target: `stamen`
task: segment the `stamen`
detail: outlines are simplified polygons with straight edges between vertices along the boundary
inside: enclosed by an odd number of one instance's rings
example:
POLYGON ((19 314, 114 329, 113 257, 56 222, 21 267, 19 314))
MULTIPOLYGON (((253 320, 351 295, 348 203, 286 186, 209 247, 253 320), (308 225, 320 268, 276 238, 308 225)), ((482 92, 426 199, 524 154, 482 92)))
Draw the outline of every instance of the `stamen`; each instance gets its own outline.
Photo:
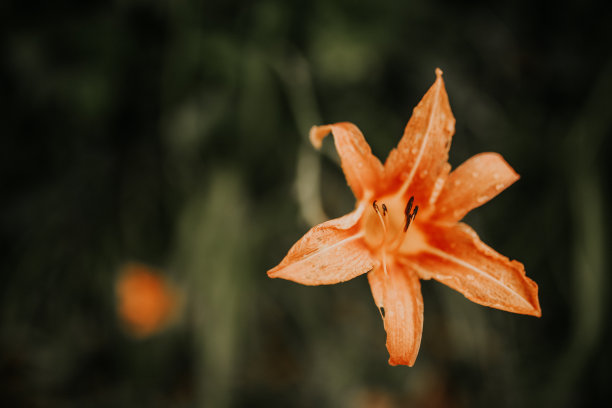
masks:
POLYGON ((415 215, 418 208, 418 206, 415 207, 415 212, 411 214, 412 207, 414 200, 414 196, 412 196, 409 200, 405 209, 405 224, 403 230, 404 234, 407 231, 415 215))
POLYGON ((408 229, 411 223, 415 218, 418 211, 419 206, 415 206, 414 211, 410 214, 406 216, 406 222, 404 227, 404 231, 405 233, 408 229))
MULTIPOLYGON (((382 216, 378 206, 376 200, 374 200, 373 205, 373 207, 378 216, 378 217, 383 229, 383 243, 385 239, 386 241, 386 236, 387 230, 385 221, 382 216)), ((383 215, 386 215, 386 210, 387 212, 386 206, 387 205, 383 204, 383 215)))
POLYGON ((379 209, 377 205, 377 200, 374 200, 373 205, 373 207, 376 213, 379 214, 380 214, 379 209))
POLYGON ((414 196, 411 196, 409 200, 405 209, 405 215, 407 216, 410 214, 414 200, 414 196))
POLYGON ((412 220, 410 221, 413 221, 416 217, 418 210, 419 207, 417 206, 416 205, 412 214, 412 218, 411 216, 412 220))
POLYGON ((375 199, 372 205, 374 209, 377 214, 383 229, 383 248, 382 255, 383 267, 384 275, 387 276, 386 253, 384 248, 384 244, 387 238, 387 229, 385 219, 382 218, 387 212, 387 207, 383 202, 382 206, 383 210, 383 214, 380 213, 378 205, 375 199))
POLYGON ((382 256, 383 266, 384 276, 386 277, 388 276, 387 265, 386 255, 386 251, 383 246, 382 256))

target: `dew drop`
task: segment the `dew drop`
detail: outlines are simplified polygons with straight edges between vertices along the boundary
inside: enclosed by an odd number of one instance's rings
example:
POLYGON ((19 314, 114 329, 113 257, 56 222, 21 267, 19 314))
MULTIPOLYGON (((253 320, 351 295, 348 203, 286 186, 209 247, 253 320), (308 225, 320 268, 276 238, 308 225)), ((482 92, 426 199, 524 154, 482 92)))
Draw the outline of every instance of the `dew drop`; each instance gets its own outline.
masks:
POLYGON ((495 187, 495 188, 497 191, 501 191, 504 187, 505 185, 502 183, 498 183, 495 187))
POLYGON ((479 175, 479 173, 475 171, 471 173, 472 177, 477 178, 479 175))
POLYGON ((477 202, 481 204, 487 201, 488 199, 488 197, 486 196, 480 196, 476 198, 477 202))

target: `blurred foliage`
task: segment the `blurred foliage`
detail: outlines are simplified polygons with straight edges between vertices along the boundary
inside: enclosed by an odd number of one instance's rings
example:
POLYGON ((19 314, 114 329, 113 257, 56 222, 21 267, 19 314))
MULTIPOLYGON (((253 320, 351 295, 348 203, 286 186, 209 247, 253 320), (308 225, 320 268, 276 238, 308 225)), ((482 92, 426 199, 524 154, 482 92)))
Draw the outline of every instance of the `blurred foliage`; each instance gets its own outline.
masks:
POLYGON ((112 2, 2 2, 1 48, 2 116, 0 244, 3 250, 0 318, 0 393, 3 406, 346 406, 501 407, 602 406, 612 398, 610 384, 609 266, 610 144, 612 128, 609 99, 612 94, 612 26, 603 2, 434 2, 279 1, 165 1, 124 0, 112 2), (453 167, 480 151, 499 151, 523 177, 516 185, 466 218, 487 244, 525 264, 529 275, 540 285, 541 320, 482 308, 436 282, 424 282, 425 322, 423 342, 415 368, 388 367, 384 330, 364 277, 336 286, 311 288, 267 278, 266 273, 314 221, 347 213, 354 205, 330 143, 318 154, 307 145, 306 132, 311 125, 347 120, 357 124, 381 159, 397 142, 411 111, 434 79, 434 67, 442 67, 457 125, 450 158, 453 167), (162 270, 187 293, 185 312, 176 324, 159 334, 139 341, 125 335, 117 318, 114 285, 122 264, 140 261, 162 270))

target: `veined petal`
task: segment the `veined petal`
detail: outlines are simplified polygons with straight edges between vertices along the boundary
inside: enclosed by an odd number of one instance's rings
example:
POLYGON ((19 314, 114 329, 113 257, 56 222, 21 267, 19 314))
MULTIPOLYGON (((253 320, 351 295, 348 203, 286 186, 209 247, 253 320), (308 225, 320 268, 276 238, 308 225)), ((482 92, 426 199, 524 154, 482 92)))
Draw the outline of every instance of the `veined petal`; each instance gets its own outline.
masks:
POLYGON ((438 199, 449 176, 451 171, 451 166, 447 161, 442 167, 442 169, 435 182, 428 202, 429 206, 432 207, 438 199))
POLYGON ((456 222, 463 218, 469 211, 489 201, 520 178, 520 177, 498 153, 481 153, 467 160, 451 173, 447 179, 436 203, 435 219, 443 221, 456 222))
MULTIPOLYGON (((415 362, 420 346, 423 327, 423 313, 424 309, 419 278, 416 272, 411 268, 395 263, 388 265, 384 281, 383 291, 384 325, 387 335, 386 345, 390 356, 389 365, 404 365, 413 366, 415 362)), ((376 273, 384 272, 379 268, 376 273)))
POLYGON ((471 300, 479 304, 511 312, 541 317, 537 284, 527 277, 523 265, 517 261, 511 261, 482 242, 472 228, 465 224, 459 223, 450 227, 430 223, 423 226, 428 238, 428 246, 421 252, 410 256, 408 261, 418 272, 421 279, 434 279, 458 291, 471 300))
POLYGON ((286 256, 279 265, 268 271, 268 276, 272 278, 282 278, 306 285, 312 285, 333 284, 349 280, 371 270, 376 266, 377 262, 371 255, 363 239, 363 233, 360 232, 358 224, 363 212, 365 205, 361 205, 358 209, 340 218, 328 221, 314 227, 308 232, 291 248, 286 256))
POLYGON ((455 119, 451 111, 440 68, 436 70, 437 79, 414 110, 412 115, 405 129, 404 134, 397 147, 390 152, 385 164, 386 189, 390 190, 399 189, 402 196, 409 191, 411 196, 415 197, 416 205, 424 205, 430 197, 439 175, 448 159, 448 153, 452 136, 454 132, 455 119))
POLYGON ((341 165, 348 183, 357 199, 360 200, 363 196, 365 191, 375 191, 379 189, 383 174, 383 167, 380 161, 372 154, 371 149, 360 130, 353 124, 345 122, 328 125, 312 127, 310 131, 310 138, 311 142, 317 149, 321 147, 322 141, 330 132, 333 134, 336 148, 341 160, 341 165))

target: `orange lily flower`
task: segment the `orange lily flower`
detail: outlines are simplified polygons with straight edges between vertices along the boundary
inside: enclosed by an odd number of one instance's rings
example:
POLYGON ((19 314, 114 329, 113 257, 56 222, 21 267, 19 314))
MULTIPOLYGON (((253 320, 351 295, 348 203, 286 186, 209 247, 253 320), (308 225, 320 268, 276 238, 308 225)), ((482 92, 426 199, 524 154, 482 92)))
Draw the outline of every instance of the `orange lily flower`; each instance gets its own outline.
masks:
POLYGON ((497 153, 481 153, 469 159, 453 171, 447 161, 455 120, 450 108, 441 70, 436 68, 436 80, 416 108, 397 147, 391 151, 384 165, 375 157, 359 129, 349 122, 315 127, 310 130, 310 141, 319 149, 323 139, 331 131, 347 181, 357 200, 356 209, 347 215, 315 226, 291 248, 279 265, 267 272, 269 277, 286 279, 307 285, 336 284, 367 273, 374 300, 381 311, 387 336, 386 346, 390 355, 389 365, 413 365, 420 347, 423 323, 423 303, 419 279, 434 279, 458 291, 473 302, 514 313, 541 316, 537 284, 526 276, 523 265, 498 253, 481 241, 474 230, 460 221, 469 211, 487 202, 517 180, 519 176, 497 153))

